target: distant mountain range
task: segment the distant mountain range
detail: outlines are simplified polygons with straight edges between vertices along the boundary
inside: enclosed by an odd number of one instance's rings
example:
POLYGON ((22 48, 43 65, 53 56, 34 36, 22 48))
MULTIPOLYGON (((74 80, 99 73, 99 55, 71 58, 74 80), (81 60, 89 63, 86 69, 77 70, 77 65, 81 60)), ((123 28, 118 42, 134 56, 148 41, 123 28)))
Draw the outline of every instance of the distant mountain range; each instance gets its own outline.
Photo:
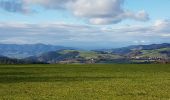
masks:
POLYGON ((74 49, 70 47, 58 46, 51 45, 39 44, 25 44, 21 45, 15 44, 0 44, 0 55, 12 58, 25 58, 27 57, 40 55, 42 53, 46 52, 59 50, 64 49, 74 49))
POLYGON ((0 56, 0 64, 46 64, 44 62, 34 61, 28 61, 24 59, 20 59, 10 58, 2 56, 0 56))
POLYGON ((0 61, 3 61, 4 59, 8 59, 9 61, 14 62, 12 61, 19 63, 169 63, 170 61, 170 44, 166 43, 162 44, 142 45, 130 46, 121 48, 113 49, 92 50, 91 51, 83 50, 79 50, 72 48, 68 47, 56 46, 40 44, 30 45, 9 45, 1 44, 0 47, 0 55, 6 56, 8 57, 1 57, 0 61), (19 60, 9 58, 9 57, 16 58, 24 58, 19 60))
POLYGON ((123 53, 123 55, 131 52, 135 50, 153 50, 165 48, 170 48, 170 43, 164 43, 162 44, 158 44, 144 45, 134 45, 126 47, 119 48, 113 49, 108 49, 94 50, 96 51, 100 51, 107 52, 115 54, 119 54, 122 55, 123 53))
POLYGON ((9 57, 0 56, 0 64, 22 64, 22 61, 21 60, 8 58, 9 57))

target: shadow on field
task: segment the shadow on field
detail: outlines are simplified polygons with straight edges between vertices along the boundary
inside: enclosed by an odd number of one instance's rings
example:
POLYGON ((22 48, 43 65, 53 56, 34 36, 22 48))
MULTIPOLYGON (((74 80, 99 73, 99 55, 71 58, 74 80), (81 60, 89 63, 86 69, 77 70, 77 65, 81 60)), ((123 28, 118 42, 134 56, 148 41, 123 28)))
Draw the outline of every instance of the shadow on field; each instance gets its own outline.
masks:
POLYGON ((36 75, 32 73, 20 72, 0 72, 0 77, 3 76, 12 76, 12 75, 16 76, 21 75, 19 76, 24 75, 36 75))
POLYGON ((57 76, 53 76, 49 77, 51 76, 36 77, 30 77, 32 76, 28 77, 24 77, 10 76, 1 76, 0 79, 0 83, 13 83, 28 82, 65 82, 80 81, 92 81, 107 80, 114 78, 112 77, 96 77, 80 76, 81 77, 76 76, 70 77, 57 76))
POLYGON ((0 83, 13 83, 28 82, 65 82, 80 81, 92 81, 107 80, 114 78, 119 78, 117 77, 111 77, 95 76, 64 76, 50 75, 52 76, 47 75, 39 76, 39 74, 30 73, 20 72, 4 72, 2 73, 1 71, 0 76, 0 83))

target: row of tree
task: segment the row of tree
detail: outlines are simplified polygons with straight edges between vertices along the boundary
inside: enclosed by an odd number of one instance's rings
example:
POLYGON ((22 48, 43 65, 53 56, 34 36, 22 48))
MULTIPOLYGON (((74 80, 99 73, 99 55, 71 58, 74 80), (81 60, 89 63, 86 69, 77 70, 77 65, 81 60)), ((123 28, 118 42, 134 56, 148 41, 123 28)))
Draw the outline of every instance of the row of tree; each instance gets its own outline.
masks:
POLYGON ((14 59, 6 57, 0 57, 0 64, 45 64, 42 62, 30 61, 26 60, 14 59))

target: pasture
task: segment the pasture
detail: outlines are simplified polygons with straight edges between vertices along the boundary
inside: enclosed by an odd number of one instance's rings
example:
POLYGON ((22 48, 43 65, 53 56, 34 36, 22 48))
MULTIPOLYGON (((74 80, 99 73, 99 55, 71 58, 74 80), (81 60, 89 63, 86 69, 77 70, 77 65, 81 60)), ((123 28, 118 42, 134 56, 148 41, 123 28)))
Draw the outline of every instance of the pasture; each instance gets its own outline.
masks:
POLYGON ((170 65, 156 64, 141 65, 133 64, 101 64, 87 65, 83 64, 63 65, 56 64, 50 65, 38 65, 0 65, 0 100, 170 100, 170 65))

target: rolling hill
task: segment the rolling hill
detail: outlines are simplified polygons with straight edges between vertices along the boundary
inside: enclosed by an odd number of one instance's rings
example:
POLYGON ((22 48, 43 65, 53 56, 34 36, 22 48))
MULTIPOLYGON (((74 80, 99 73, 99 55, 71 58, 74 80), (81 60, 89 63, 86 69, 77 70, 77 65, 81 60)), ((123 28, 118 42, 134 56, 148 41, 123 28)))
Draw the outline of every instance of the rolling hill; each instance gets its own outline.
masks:
POLYGON ((58 51, 53 51, 41 54, 42 55, 37 56, 29 57, 25 59, 29 61, 37 61, 49 63, 100 63, 103 59, 103 61, 108 60, 124 59, 124 57, 119 55, 111 54, 102 54, 94 51, 90 51, 76 50, 56 50, 58 51))
POLYGON ((22 60, 9 58, 8 57, 0 56, 0 64, 23 64, 26 63, 22 60))
POLYGON ((32 56, 40 55, 42 53, 52 51, 64 49, 74 49, 70 47, 58 46, 49 45, 41 44, 21 44, 23 45, 15 44, 0 44, 0 55, 12 58, 24 58, 32 56))
POLYGON ((108 49, 96 50, 94 51, 100 51, 101 53, 101 51, 115 54, 119 54, 122 55, 127 54, 133 51, 138 50, 153 50, 165 48, 170 48, 170 44, 168 43, 164 43, 162 44, 158 44, 144 45, 134 45, 126 47, 112 49, 108 49))
POLYGON ((34 57, 30 58, 32 59, 43 62, 50 63, 166 63, 170 61, 170 44, 164 43, 165 44, 160 44, 144 45, 132 46, 115 49, 107 50, 94 50, 90 51, 80 50, 71 50, 67 49, 63 50, 60 50, 49 52, 44 53, 39 56, 34 57))
POLYGON ((98 50, 93 50, 89 51, 85 50, 78 50, 70 48, 62 47, 47 45, 40 44, 32 45, 26 45, 26 49, 24 45, 21 46, 21 45, 16 46, 19 48, 12 47, 11 48, 8 44, 9 48, 6 47, 4 51, 3 52, 3 48, 0 48, 1 52, 2 50, 1 54, 6 55, 14 57, 26 57, 22 59, 20 59, 26 63, 37 63, 37 62, 54 64, 55 63, 169 63, 170 61, 170 44, 166 43, 162 44, 142 45, 141 45, 125 47, 121 48, 114 49, 98 50), (13 52, 13 54, 11 54, 9 53, 13 52))

